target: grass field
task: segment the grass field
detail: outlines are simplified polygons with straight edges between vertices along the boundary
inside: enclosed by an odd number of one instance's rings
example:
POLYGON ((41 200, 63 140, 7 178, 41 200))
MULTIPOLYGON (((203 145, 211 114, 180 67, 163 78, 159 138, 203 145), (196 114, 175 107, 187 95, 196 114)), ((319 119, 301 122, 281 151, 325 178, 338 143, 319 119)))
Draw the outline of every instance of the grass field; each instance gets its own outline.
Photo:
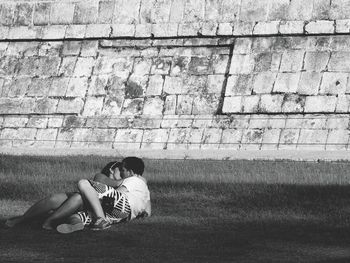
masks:
MULTIPOLYGON (((350 163, 333 162, 315 163, 284 161, 245 161, 165 160, 145 160, 146 166, 145 176, 148 180, 151 193, 153 215, 149 218, 115 226, 108 230, 100 232, 86 230, 67 235, 41 230, 39 222, 10 229, 0 229, 0 262, 240 262, 350 262, 350 163)), ((76 182, 81 178, 91 178, 112 158, 92 157, 21 157, 0 155, 0 220, 20 214, 35 201, 51 193, 73 190, 76 182)))

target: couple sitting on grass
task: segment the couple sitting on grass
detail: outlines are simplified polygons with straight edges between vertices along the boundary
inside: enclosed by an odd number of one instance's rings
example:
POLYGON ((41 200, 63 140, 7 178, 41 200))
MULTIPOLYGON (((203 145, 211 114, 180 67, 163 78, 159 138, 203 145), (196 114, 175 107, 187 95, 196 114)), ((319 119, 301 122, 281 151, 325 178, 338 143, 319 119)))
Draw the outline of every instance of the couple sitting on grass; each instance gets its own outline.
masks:
POLYGON ((47 230, 51 230, 56 226, 58 233, 70 233, 84 229, 84 226, 89 226, 93 230, 103 230, 108 228, 115 223, 125 222, 137 218, 151 215, 151 210, 150 195, 146 180, 142 176, 144 169, 144 163, 140 158, 134 157, 128 157, 119 162, 108 163, 101 173, 95 175, 94 180, 82 179, 78 182, 78 186, 79 192, 54 194, 44 199, 39 201, 32 206, 21 216, 9 219, 5 222, 5 226, 10 228, 27 221, 35 217, 50 214, 41 227, 47 230))

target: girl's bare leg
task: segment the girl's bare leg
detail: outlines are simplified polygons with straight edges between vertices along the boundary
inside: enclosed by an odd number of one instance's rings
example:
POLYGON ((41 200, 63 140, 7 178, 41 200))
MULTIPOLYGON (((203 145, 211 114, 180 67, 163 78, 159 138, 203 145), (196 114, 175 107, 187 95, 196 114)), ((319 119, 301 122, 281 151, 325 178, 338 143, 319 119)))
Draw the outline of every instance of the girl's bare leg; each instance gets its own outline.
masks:
POLYGON ((63 193, 58 193, 60 194, 54 194, 41 200, 37 202, 33 205, 21 216, 16 217, 8 219, 5 223, 6 226, 11 228, 12 227, 16 226, 18 224, 29 221, 29 220, 42 215, 46 214, 51 211, 56 209, 62 205, 67 199, 68 198, 67 194, 63 193))

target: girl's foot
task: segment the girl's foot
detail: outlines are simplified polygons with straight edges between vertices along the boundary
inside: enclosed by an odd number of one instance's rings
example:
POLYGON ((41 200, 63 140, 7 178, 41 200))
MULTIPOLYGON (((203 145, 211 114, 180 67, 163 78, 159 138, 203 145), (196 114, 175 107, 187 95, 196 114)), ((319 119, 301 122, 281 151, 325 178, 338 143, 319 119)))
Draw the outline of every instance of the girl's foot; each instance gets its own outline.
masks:
POLYGON ((46 230, 53 230, 54 228, 52 226, 50 221, 45 221, 42 226, 43 229, 46 230))
POLYGON ((20 219, 22 217, 18 216, 20 217, 14 217, 6 220, 4 224, 4 227, 7 228, 12 228, 21 222, 20 219))

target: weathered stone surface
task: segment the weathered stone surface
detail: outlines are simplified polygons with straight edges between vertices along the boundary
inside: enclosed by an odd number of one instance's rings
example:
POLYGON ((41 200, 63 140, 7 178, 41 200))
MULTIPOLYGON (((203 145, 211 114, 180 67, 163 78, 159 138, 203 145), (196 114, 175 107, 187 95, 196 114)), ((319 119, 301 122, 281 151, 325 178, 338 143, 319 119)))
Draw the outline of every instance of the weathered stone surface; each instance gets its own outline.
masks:
POLYGON ((73 74, 74 77, 88 77, 90 76, 95 62, 93 58, 89 57, 85 57, 87 58, 78 58, 78 60, 77 60, 73 74))
MULTIPOLYGON (((282 112, 291 113, 302 112, 306 106, 305 105, 305 96, 303 96, 295 94, 286 94, 284 97, 282 105, 282 112)), ((307 112, 306 108, 305 111, 306 112, 307 112)))
POLYGON ((350 57, 349 59, 350 52, 332 52, 331 57, 328 64, 328 70, 331 71, 345 71, 349 72, 350 70, 350 57))
POLYGON ((164 101, 163 102, 162 98, 157 96, 158 97, 150 98, 146 98, 144 103, 143 110, 143 114, 146 115, 158 115, 158 116, 162 114, 164 101))
POLYGON ((34 144, 35 136, 37 132, 37 129, 33 128, 19 128, 12 138, 13 140, 13 146, 16 147, 22 147, 31 146, 34 144))
POLYGON ((109 37, 114 29, 115 28, 108 24, 89 24, 86 26, 86 30, 85 37, 87 38, 94 37, 98 37, 102 38, 105 37, 109 37))
POLYGON ((308 95, 317 95, 318 93, 319 88, 321 80, 321 73, 313 72, 302 72, 300 78, 297 91, 299 94, 308 95))
POLYGON ((261 97, 259 108, 260 111, 263 112, 281 112, 282 108, 282 105, 284 96, 282 95, 276 95, 263 94, 261 97))
POLYGON ((167 96, 166 97, 164 106, 164 110, 163 114, 166 115, 174 115, 176 111, 176 107, 177 97, 176 95, 169 95, 167 96))
POLYGON ((155 76, 150 76, 147 89, 146 91, 146 95, 148 96, 153 95, 161 95, 162 93, 162 92, 164 81, 165 78, 159 75, 153 75, 155 76))
POLYGON ((295 149, 297 144, 300 132, 300 130, 298 129, 283 129, 281 132, 278 148, 281 149, 295 149))
POLYGON ((241 129, 224 129, 222 135, 221 143, 220 145, 220 149, 239 149, 243 132, 243 130, 241 129))
POLYGON ((299 79, 300 77, 300 73, 279 73, 277 76, 273 90, 273 92, 293 93, 294 93, 297 91, 299 79))
POLYGON ((350 102, 350 95, 338 95, 338 98, 336 108, 336 112, 349 112, 350 102))
POLYGON ((208 93, 217 93, 217 94, 221 93, 223 86, 223 84, 225 80, 225 76, 221 75, 208 75, 208 81, 207 83, 208 93))
POLYGON ((31 81, 27 91, 27 96, 46 96, 51 88, 52 79, 47 78, 43 79, 37 78, 33 78, 32 81, 31 81))
POLYGON ((36 25, 45 25, 49 24, 49 23, 51 4, 47 3, 36 3, 34 9, 33 24, 36 25))
POLYGON ((193 101, 194 97, 190 95, 178 95, 177 101, 176 114, 180 115, 187 114, 191 114, 192 110, 193 101))
POLYGON ((48 118, 47 127, 50 128, 60 128, 62 126, 63 122, 63 120, 64 116, 53 116, 48 118))
POLYGON ((313 2, 307 1, 307 2, 300 0, 291 0, 290 3, 288 10, 288 17, 287 15, 288 20, 310 20, 312 16, 313 4, 313 2))
POLYGON ((300 71, 302 67, 302 64, 304 55, 304 51, 302 50, 298 50, 292 51, 288 50, 283 53, 280 69, 280 71, 287 72, 293 72, 300 71))
POLYGON ((313 13, 312 15, 314 20, 320 20, 325 19, 325 20, 329 19, 329 15, 331 4, 331 0, 318 0, 320 1, 315 1, 313 7, 313 13))
POLYGON ((350 11, 350 3, 346 0, 332 0, 331 4, 330 13, 329 15, 330 19, 344 19, 348 18, 348 15, 350 11))
POLYGON ((144 100, 139 98, 135 98, 137 99, 125 99, 124 102, 122 110, 122 115, 137 115, 142 113, 142 107, 144 100))
POLYGON ((243 36, 252 35, 253 30, 255 25, 255 22, 237 21, 236 20, 233 24, 233 35, 236 36, 243 36))
POLYGON ((115 140, 113 144, 113 148, 118 150, 119 149, 139 149, 141 145, 142 136, 143 134, 143 130, 141 129, 118 129, 116 135, 115 140))
POLYGON ((84 38, 86 31, 86 25, 75 25, 69 24, 71 25, 68 25, 66 30, 65 37, 66 39, 73 38, 84 38))
POLYGON ((304 148, 309 149, 325 149, 325 144, 327 139, 328 131, 329 130, 317 130, 305 129, 301 129, 297 148, 300 149, 304 148))
POLYGON ((38 129, 36 134, 34 146, 36 147, 45 148, 54 148, 56 141, 58 130, 59 129, 50 128, 52 129, 38 129))
POLYGON ((322 82, 320 88, 320 94, 344 94, 346 90, 348 78, 348 73, 336 73, 324 72, 323 75, 322 82))
POLYGON ((169 129, 153 129, 149 130, 145 130, 143 136, 142 141, 141 148, 154 149, 165 149, 167 140, 169 135, 169 129))
POLYGON ((135 26, 131 24, 113 24, 112 27, 111 36, 114 37, 131 37, 135 35, 135 26))
POLYGON ((192 114, 197 115, 210 114, 214 114, 217 112, 218 108, 219 100, 218 95, 214 94, 206 94, 208 95, 204 95, 196 96, 193 101, 193 105, 192 114))
POLYGON ((71 24, 73 21, 73 19, 75 7, 74 3, 64 2, 57 2, 52 4, 51 8, 50 19, 50 23, 53 24, 71 24))
POLYGON ((330 130, 328 134, 326 145, 326 150, 342 150, 346 149, 349 141, 349 131, 347 130, 330 130))
POLYGON ((108 24, 112 23, 113 15, 115 7, 116 2, 114 1, 101 1, 99 2, 98 11, 98 16, 97 21, 100 23, 104 24, 108 24))
POLYGON ((279 30, 279 21, 259 21, 255 26, 253 30, 253 35, 270 34, 278 34, 279 30))
POLYGON ((263 21, 266 19, 268 6, 268 2, 267 0, 257 1, 259 2, 252 0, 243 0, 241 3, 241 9, 240 14, 239 16, 240 20, 247 21, 263 21))
POLYGON ((72 130, 59 129, 55 146, 55 148, 70 148, 71 144, 71 143, 73 139, 74 134, 72 130))
POLYGON ((47 114, 51 114, 56 113, 56 109, 58 104, 58 100, 57 99, 45 98, 40 98, 35 101, 35 106, 33 111, 34 113, 47 114))
POLYGON ((233 75, 228 78, 226 87, 225 96, 244 95, 250 95, 252 91, 253 85, 252 86, 254 76, 250 74, 244 74, 240 75, 233 75))
POLYGON ((91 135, 90 135, 88 147, 91 148, 111 149, 112 147, 115 135, 115 130, 113 129, 100 129, 96 128, 91 131, 91 135))
POLYGON ((85 96, 88 85, 88 79, 84 77, 80 78, 71 78, 68 85, 67 90, 65 95, 68 97, 83 97, 85 96))
MULTIPOLYGON (((140 2, 142 2, 139 0, 121 0, 123 1, 118 1, 118 5, 116 7, 114 14, 113 23, 120 24, 124 23, 125 24, 137 24, 139 19, 140 2)), ((145 5, 141 5, 142 8, 145 5)))
POLYGON ((343 19, 339 20, 336 20, 336 33, 349 33, 350 31, 350 19, 343 19))
POLYGON ((222 130, 220 129, 211 128, 207 128, 205 129, 204 129, 201 142, 201 149, 205 149, 209 148, 212 149, 218 149, 221 141, 222 134, 222 130))
POLYGON ((250 96, 243 96, 242 99, 242 111, 245 113, 254 113, 258 112, 258 108, 260 100, 260 96, 256 95, 252 95, 250 96))
POLYGON ((334 130, 346 130, 350 122, 349 119, 348 115, 342 115, 336 114, 338 115, 330 115, 327 119, 327 124, 326 128, 334 130))
POLYGON ((242 140, 242 148, 246 150, 256 150, 260 149, 261 144, 263 136, 264 131, 261 129, 247 129, 243 131, 242 140))
POLYGON ((282 34, 302 34, 304 31, 304 21, 281 21, 279 27, 279 32, 282 34))
POLYGON ((261 149, 264 150, 277 150, 278 146, 280 133, 281 133, 281 129, 265 129, 262 140, 261 149))
POLYGON ((222 109, 223 113, 237 113, 241 112, 242 108, 242 97, 240 96, 235 96, 233 97, 225 97, 224 100, 223 107, 222 109))
POLYGON ((76 98, 72 99, 60 99, 57 108, 57 113, 75 113, 79 114, 81 111, 83 107, 83 100, 80 98, 76 98))
POLYGON ((17 116, 19 117, 5 117, 3 121, 3 127, 10 128, 10 127, 12 128, 25 127, 28 122, 28 117, 21 117, 17 116))
POLYGON ((104 98, 102 97, 87 97, 85 102, 83 111, 82 115, 85 116, 97 116, 101 114, 101 111, 103 106, 104 98))
POLYGON ((247 54, 251 53, 252 39, 250 38, 237 38, 235 41, 235 43, 233 51, 234 54, 247 54))
POLYGON ((304 63, 304 69, 311 71, 319 72, 325 70, 329 60, 330 56, 330 52, 306 52, 304 63))
POLYGON ((63 48, 62 53, 64 56, 74 55, 78 55, 80 53, 81 47, 82 42, 80 41, 65 41, 64 44, 63 48))
POLYGON ((312 21, 307 24, 306 23, 305 29, 306 33, 312 34, 311 33, 323 34, 328 33, 334 33, 335 29, 334 23, 333 21, 323 20, 320 20, 316 21, 312 21))
POLYGON ((96 23, 98 15, 98 2, 87 1, 85 2, 77 2, 75 7, 73 21, 74 24, 85 24, 96 23))
POLYGON ((261 72, 254 76, 253 89, 254 93, 269 93, 272 91, 276 78, 277 74, 272 72, 261 72))
POLYGON ((252 72, 254 68, 254 59, 252 55, 233 54, 230 69, 230 74, 248 74, 252 72))
POLYGON ((320 96, 308 96, 306 97, 305 106, 305 112, 333 112, 335 111, 336 103, 337 99, 336 96, 322 96, 318 95, 320 96))

